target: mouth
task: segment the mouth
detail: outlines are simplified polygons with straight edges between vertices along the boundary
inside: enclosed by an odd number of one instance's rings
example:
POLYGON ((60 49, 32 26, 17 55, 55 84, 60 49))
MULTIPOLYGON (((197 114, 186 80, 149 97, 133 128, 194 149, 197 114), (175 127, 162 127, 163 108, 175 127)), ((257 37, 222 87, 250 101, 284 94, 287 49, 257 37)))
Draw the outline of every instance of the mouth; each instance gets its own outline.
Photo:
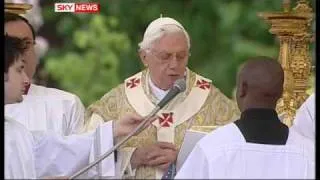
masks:
POLYGON ((176 78, 181 76, 178 74, 170 74, 169 77, 173 77, 176 78))

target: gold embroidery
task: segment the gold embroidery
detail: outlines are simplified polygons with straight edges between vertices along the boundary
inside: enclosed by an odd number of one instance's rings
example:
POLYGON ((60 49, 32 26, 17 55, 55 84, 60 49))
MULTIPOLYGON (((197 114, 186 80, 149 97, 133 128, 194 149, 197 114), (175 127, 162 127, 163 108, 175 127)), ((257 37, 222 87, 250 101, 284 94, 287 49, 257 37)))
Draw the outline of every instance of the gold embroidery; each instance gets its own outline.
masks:
MULTIPOLYGON (((180 148, 187 128, 193 126, 213 126, 217 125, 221 126, 230 122, 230 120, 235 120, 240 114, 236 104, 224 95, 216 88, 212 85, 210 93, 200 111, 188 120, 182 123, 175 128, 175 136, 174 143, 180 148)), ((130 104, 125 94, 125 89, 123 83, 117 87, 113 89, 96 102, 89 107, 86 113, 86 124, 90 124, 90 117, 93 113, 97 113, 102 116, 105 120, 116 120, 122 117, 126 112, 135 112, 134 108, 130 104)), ((131 139, 121 147, 139 147, 154 143, 157 141, 157 129, 153 126, 150 127, 131 139)), ((194 84, 196 78, 196 74, 188 69, 187 76, 187 89, 185 93, 179 95, 165 107, 165 110, 170 110, 186 98, 194 84)), ((135 178, 140 179, 155 179, 155 169, 150 167, 141 167, 137 169, 135 178)), ((147 86, 147 72, 145 69, 142 73, 141 83, 145 93, 150 95, 150 92, 147 86)), ((148 98, 152 98, 149 95, 148 98)))

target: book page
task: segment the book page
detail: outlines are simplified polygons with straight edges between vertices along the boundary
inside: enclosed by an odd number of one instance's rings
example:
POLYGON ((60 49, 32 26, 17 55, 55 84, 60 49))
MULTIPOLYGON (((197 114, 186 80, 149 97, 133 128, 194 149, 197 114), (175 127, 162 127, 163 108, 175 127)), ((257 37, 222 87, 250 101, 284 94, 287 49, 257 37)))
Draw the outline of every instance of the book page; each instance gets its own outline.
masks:
POLYGON ((187 130, 185 135, 184 140, 181 146, 180 151, 177 158, 176 168, 178 168, 175 170, 179 171, 181 167, 187 158, 188 156, 191 152, 198 141, 207 134, 209 133, 205 132, 204 132, 192 130, 187 130))

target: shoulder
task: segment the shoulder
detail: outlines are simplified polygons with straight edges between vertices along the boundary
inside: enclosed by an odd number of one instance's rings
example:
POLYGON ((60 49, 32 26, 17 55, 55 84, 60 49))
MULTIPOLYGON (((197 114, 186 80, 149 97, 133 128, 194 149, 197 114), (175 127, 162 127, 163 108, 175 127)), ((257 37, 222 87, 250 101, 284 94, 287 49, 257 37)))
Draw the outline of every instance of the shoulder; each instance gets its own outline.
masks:
POLYGON ((76 95, 72 93, 68 92, 58 89, 54 88, 50 88, 42 86, 32 84, 31 89, 32 87, 32 90, 30 94, 32 96, 44 96, 48 98, 49 99, 54 100, 59 100, 70 101, 76 103, 81 103, 81 102, 80 98, 76 95))
MULTIPOLYGON (((117 86, 113 88, 105 94, 102 97, 99 101, 102 102, 108 102, 116 100, 124 100, 122 99, 126 98, 125 91, 125 84, 132 80, 132 79, 141 78, 141 77, 146 71, 147 70, 143 70, 129 77, 122 82, 124 83, 122 83, 117 86)), ((141 83, 141 80, 140 81, 141 83)))
POLYGON ((315 95, 313 92, 313 94, 309 96, 305 102, 301 105, 297 111, 297 116, 301 114, 306 115, 311 117, 309 118, 314 118, 315 104, 315 95))
POLYGON ((31 95, 37 95, 44 96, 46 95, 51 96, 49 95, 56 96, 60 96, 66 98, 73 98, 78 97, 75 94, 65 91, 55 88, 51 88, 37 85, 32 84, 31 89, 32 87, 31 95))
POLYGON ((235 124, 233 123, 229 123, 229 124, 222 126, 211 132, 200 140, 198 144, 203 149, 206 151, 210 152, 213 151, 217 151, 222 148, 230 144, 235 143, 239 143, 244 142, 242 135, 235 124))
POLYGON ((101 98, 90 105, 88 107, 86 111, 85 119, 87 119, 91 118, 92 114, 95 113, 106 119, 117 119, 120 110, 119 105, 123 101, 124 93, 124 85, 123 83, 112 89, 102 96, 101 98))
POLYGON ((293 123, 293 127, 301 130, 306 132, 301 132, 304 133, 310 133, 313 131, 314 133, 315 119, 315 97, 313 93, 300 107, 297 111, 293 123))
POLYGON ((120 96, 118 95, 122 96, 120 95, 124 93, 124 83, 122 83, 117 86, 113 88, 105 94, 104 94, 100 100, 101 101, 109 101, 113 99, 111 98, 116 98, 120 96))
POLYGON ((211 89, 210 94, 209 96, 211 97, 211 101, 222 101, 224 103, 229 104, 233 104, 231 105, 235 104, 234 102, 225 95, 213 84, 211 80, 199 74, 197 74, 197 73, 190 70, 189 70, 191 75, 189 76, 199 76, 200 78, 205 80, 211 84, 211 89))
POLYGON ((314 93, 308 97, 306 101, 302 104, 298 110, 298 112, 301 111, 303 111, 315 109, 315 95, 314 93))
POLYGON ((101 107, 110 108, 117 107, 117 105, 121 100, 123 96, 124 92, 124 83, 120 84, 114 88, 113 88, 105 94, 98 100, 93 103, 89 106, 89 109, 97 107, 101 107))
POLYGON ((216 87, 212 84, 212 86, 211 91, 207 100, 208 105, 209 105, 211 110, 215 112, 217 116, 217 123, 222 125, 233 121, 239 118, 240 116, 240 111, 236 102, 236 101, 233 100, 229 98, 216 87))
POLYGON ((307 98, 306 103, 312 106, 314 106, 315 102, 315 94, 314 93, 312 94, 307 98))

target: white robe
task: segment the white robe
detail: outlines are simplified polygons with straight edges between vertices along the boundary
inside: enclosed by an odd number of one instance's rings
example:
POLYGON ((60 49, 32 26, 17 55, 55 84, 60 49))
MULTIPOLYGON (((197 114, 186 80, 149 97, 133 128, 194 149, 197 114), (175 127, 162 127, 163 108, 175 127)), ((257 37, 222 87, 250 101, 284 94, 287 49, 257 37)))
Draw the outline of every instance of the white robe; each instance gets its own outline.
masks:
MULTIPOLYGON (((53 132, 39 132, 30 132, 20 123, 10 118, 6 117, 5 124, 5 178, 16 179, 27 178, 25 179, 38 178, 50 176, 69 176, 81 169, 110 149, 113 145, 112 121, 109 121, 101 125, 94 131, 80 135, 60 136, 53 132)), ((92 169, 80 177, 84 178, 101 177, 107 177, 114 176, 115 174, 114 154, 113 153, 92 169)))
POLYGON ((315 139, 315 95, 313 92, 313 94, 308 97, 308 98, 301 106, 297 111, 296 116, 293 122, 293 124, 291 128, 295 129, 298 132, 304 136, 311 139, 313 142, 315 139))
POLYGON ((245 139, 238 128, 233 122, 223 127, 221 127, 201 139, 197 144, 175 177, 177 179, 228 179, 232 178, 241 179, 260 179, 264 178, 269 179, 282 179, 280 178, 290 179, 299 178, 297 179, 315 178, 315 168, 314 145, 310 140, 300 135, 294 131, 290 130, 286 145, 267 145, 250 143, 246 143, 245 139))
POLYGON ((55 132, 61 135, 68 135, 77 133, 81 132, 84 125, 84 113, 85 109, 79 98, 75 95, 67 92, 52 88, 48 88, 31 84, 28 94, 24 96, 24 100, 20 103, 12 104, 5 105, 5 115, 14 119, 24 125, 28 130, 35 131, 45 131, 50 130, 55 132))

